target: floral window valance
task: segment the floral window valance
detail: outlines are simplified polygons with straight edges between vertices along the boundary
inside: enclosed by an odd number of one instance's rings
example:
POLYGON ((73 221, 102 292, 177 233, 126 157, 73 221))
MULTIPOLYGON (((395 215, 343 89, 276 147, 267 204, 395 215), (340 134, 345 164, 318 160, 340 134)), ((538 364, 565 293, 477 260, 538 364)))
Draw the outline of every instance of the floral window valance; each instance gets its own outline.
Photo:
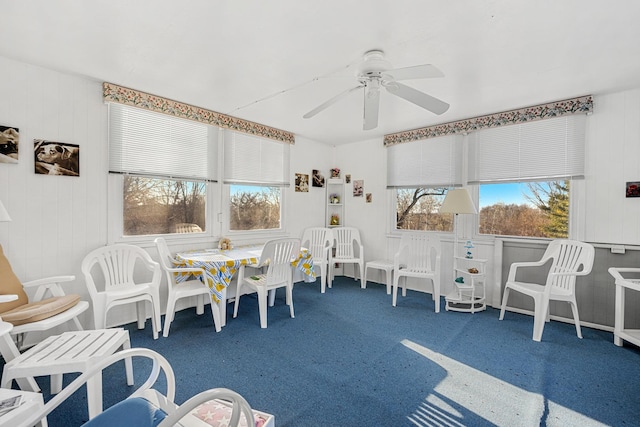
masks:
POLYGON ((106 101, 120 103, 167 114, 227 129, 292 144, 296 143, 294 133, 292 133, 230 116, 187 104, 109 83, 103 82, 103 96, 106 101))
POLYGON ((401 143, 455 134, 464 134, 483 129, 539 120, 572 114, 593 112, 593 99, 591 95, 529 107, 482 116, 464 120, 431 126, 384 136, 384 145, 389 146, 401 143))

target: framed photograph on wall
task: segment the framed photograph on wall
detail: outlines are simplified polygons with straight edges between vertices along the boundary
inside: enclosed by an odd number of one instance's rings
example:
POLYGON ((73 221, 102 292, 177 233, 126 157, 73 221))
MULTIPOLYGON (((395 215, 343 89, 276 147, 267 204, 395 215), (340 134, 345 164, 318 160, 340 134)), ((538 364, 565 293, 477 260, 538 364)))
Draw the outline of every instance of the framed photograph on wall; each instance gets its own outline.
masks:
POLYGON ((627 182, 626 185, 626 197, 640 197, 640 181, 636 182, 627 182))
POLYGON ((364 180, 354 180, 353 183, 353 196, 356 197, 361 197, 363 196, 364 186, 364 180))
POLYGON ((312 170, 312 186, 315 187, 324 187, 325 185, 325 177, 321 174, 319 170, 312 170))
POLYGON ((295 176, 295 192, 308 192, 309 190, 309 175, 307 174, 296 173, 295 176))
POLYGON ((79 162, 79 145, 35 139, 34 144, 35 174, 56 175, 79 176, 80 169, 79 162))
POLYGON ((0 126, 0 163, 18 163, 19 145, 19 129, 16 127, 0 126))

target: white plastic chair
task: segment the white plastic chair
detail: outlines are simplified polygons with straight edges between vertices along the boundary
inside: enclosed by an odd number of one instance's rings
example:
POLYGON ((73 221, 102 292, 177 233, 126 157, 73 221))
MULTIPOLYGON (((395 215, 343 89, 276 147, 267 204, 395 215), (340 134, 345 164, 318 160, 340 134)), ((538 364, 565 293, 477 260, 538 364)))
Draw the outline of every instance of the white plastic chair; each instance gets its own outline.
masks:
POLYGON ((63 284, 74 281, 76 276, 71 275, 50 277, 26 282, 21 282, 14 273, 0 245, 0 269, 3 273, 2 282, 0 288, 3 294, 16 294, 15 300, 8 305, 8 300, 2 301, 0 312, 1 320, 11 323, 13 327, 10 334, 16 337, 17 347, 13 347, 13 356, 9 360, 18 355, 27 333, 47 331, 72 321, 76 330, 84 330, 77 317, 89 308, 89 302, 80 300, 74 303, 80 296, 72 294, 66 295, 63 289, 63 284), (26 291, 35 291, 30 299, 26 291))
MULTIPOLYGON (((325 293, 328 272, 329 258, 329 253, 333 245, 334 240, 332 230, 328 228, 320 227, 312 227, 304 230, 301 242, 301 245, 309 250, 313 258, 314 267, 318 266, 320 270, 321 280, 321 293, 325 293)), ((331 287, 331 283, 329 283, 329 287, 331 287)))
POLYGON ((364 289, 366 285, 364 281, 364 250, 361 242, 359 230, 353 227, 337 227, 332 229, 335 241, 335 254, 330 250, 330 268, 329 287, 331 287, 333 279, 335 276, 335 263, 348 264, 357 264, 360 270, 356 271, 354 266, 354 280, 358 280, 358 271, 360 275, 361 287, 364 289))
POLYGON ((401 278, 404 277, 402 295, 406 297, 406 281, 408 277, 431 280, 433 287, 432 298, 435 304, 435 313, 440 313, 441 275, 441 246, 439 238, 434 235, 426 233, 407 233, 402 235, 401 241, 398 251, 394 257, 394 271, 392 305, 396 307, 398 285, 401 278))
POLYGON ((145 301, 149 302, 152 309, 152 327, 154 339, 157 339, 161 326, 159 289, 161 278, 161 272, 160 265, 152 259, 148 253, 138 246, 127 244, 114 244, 97 248, 86 255, 82 262, 81 268, 93 303, 95 329, 106 329, 107 312, 112 308, 119 305, 136 303, 139 329, 144 329, 146 318, 145 301), (136 266, 141 266, 152 273, 152 279, 147 282, 136 281, 136 266), (102 273, 102 278, 98 275, 94 278, 95 269, 102 273))
MULTIPOLYGON (((24 419, 21 425, 26 426, 34 425, 48 415, 86 383, 89 379, 120 360, 134 358, 145 358, 153 361, 149 376, 143 384, 129 396, 88 421, 87 425, 106 425, 122 427, 143 427, 155 425, 159 427, 167 427, 183 425, 191 425, 192 422, 205 424, 197 418, 183 424, 179 421, 189 417, 196 417, 191 413, 202 403, 216 399, 227 401, 232 409, 228 426, 236 427, 243 416, 247 426, 255 426, 254 412, 246 400, 240 395, 232 390, 221 388, 207 390, 197 394, 179 406, 175 403, 175 375, 168 361, 160 354, 152 350, 144 348, 134 348, 116 353, 109 357, 99 361, 91 368, 73 381, 59 393, 48 401, 40 411, 34 412, 24 419), (152 388, 162 373, 166 381, 166 390, 164 394, 152 388), (162 420, 158 425, 158 420, 162 420)), ((273 416, 267 425, 273 426, 273 416)))
POLYGON ((282 238, 268 241, 264 246, 257 268, 267 267, 267 273, 255 275, 248 277, 244 277, 244 265, 240 269, 236 291, 233 317, 236 319, 240 298, 243 294, 243 288, 248 287, 257 293, 261 328, 267 328, 267 302, 268 292, 281 287, 286 287, 286 304, 289 305, 291 318, 294 318, 293 295, 293 268, 290 263, 298 254, 300 250, 300 240, 295 238, 282 238))
POLYGON ((531 296, 534 300, 534 318, 533 341, 541 341, 545 322, 549 321, 549 300, 567 301, 571 307, 578 337, 582 339, 577 305, 575 297, 575 282, 577 276, 584 276, 590 273, 593 265, 595 250, 591 244, 572 240, 553 240, 547 248, 540 261, 534 262, 522 262, 512 263, 504 291, 499 319, 503 320, 509 294, 513 290, 531 296), (551 260, 551 264, 545 284, 530 283, 517 281, 517 269, 524 267, 540 267, 546 264, 551 260))
MULTIPOLYGON (((175 267, 174 260, 163 237, 157 237, 155 242, 160 258, 160 263, 166 273, 168 288, 168 298, 163 329, 163 336, 168 338, 171 323, 174 319, 176 302, 181 299, 194 296, 197 298, 196 313, 201 316, 204 312, 204 305, 212 301, 208 285, 203 284, 199 277, 207 278, 205 280, 211 281, 202 268, 192 267, 175 267), (194 278, 178 283, 174 273, 184 273, 189 272, 194 274, 194 278)), ((216 332, 220 332, 221 328, 221 320, 219 306, 213 304, 212 309, 212 316, 216 332)))

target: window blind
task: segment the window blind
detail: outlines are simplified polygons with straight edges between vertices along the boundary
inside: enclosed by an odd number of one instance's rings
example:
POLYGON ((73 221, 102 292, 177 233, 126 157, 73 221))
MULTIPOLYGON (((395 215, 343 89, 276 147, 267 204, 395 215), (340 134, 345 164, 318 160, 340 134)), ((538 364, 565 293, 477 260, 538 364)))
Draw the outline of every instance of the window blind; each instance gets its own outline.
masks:
POLYGON ((494 182, 516 182, 540 180, 584 179, 586 115, 573 115, 483 130, 469 134, 469 183, 474 184, 494 182))
POLYGON ((209 126, 195 122, 112 102, 109 106, 109 163, 110 173, 121 173, 178 179, 216 181, 216 140, 209 141, 209 126))
POLYGON ((237 132, 224 130, 224 184, 247 184, 277 186, 289 186, 289 166, 290 144, 237 132))
POLYGON ((440 137, 393 145, 387 148, 387 188, 443 187, 462 186, 461 166, 462 158, 462 136, 454 135, 440 137))

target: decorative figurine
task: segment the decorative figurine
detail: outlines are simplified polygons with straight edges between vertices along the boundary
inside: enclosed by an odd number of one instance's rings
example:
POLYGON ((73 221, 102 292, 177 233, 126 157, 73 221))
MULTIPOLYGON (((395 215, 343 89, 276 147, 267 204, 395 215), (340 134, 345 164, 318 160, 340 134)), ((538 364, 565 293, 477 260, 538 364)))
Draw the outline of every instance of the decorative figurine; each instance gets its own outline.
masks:
POLYGON ((466 255, 465 257, 468 259, 472 259, 473 257, 472 252, 471 254, 471 249, 475 247, 474 246, 473 244, 469 239, 464 246, 467 250, 466 255))
POLYGON ((222 237, 219 241, 218 248, 221 250, 230 250, 232 249, 232 245, 230 239, 225 237, 222 237))

